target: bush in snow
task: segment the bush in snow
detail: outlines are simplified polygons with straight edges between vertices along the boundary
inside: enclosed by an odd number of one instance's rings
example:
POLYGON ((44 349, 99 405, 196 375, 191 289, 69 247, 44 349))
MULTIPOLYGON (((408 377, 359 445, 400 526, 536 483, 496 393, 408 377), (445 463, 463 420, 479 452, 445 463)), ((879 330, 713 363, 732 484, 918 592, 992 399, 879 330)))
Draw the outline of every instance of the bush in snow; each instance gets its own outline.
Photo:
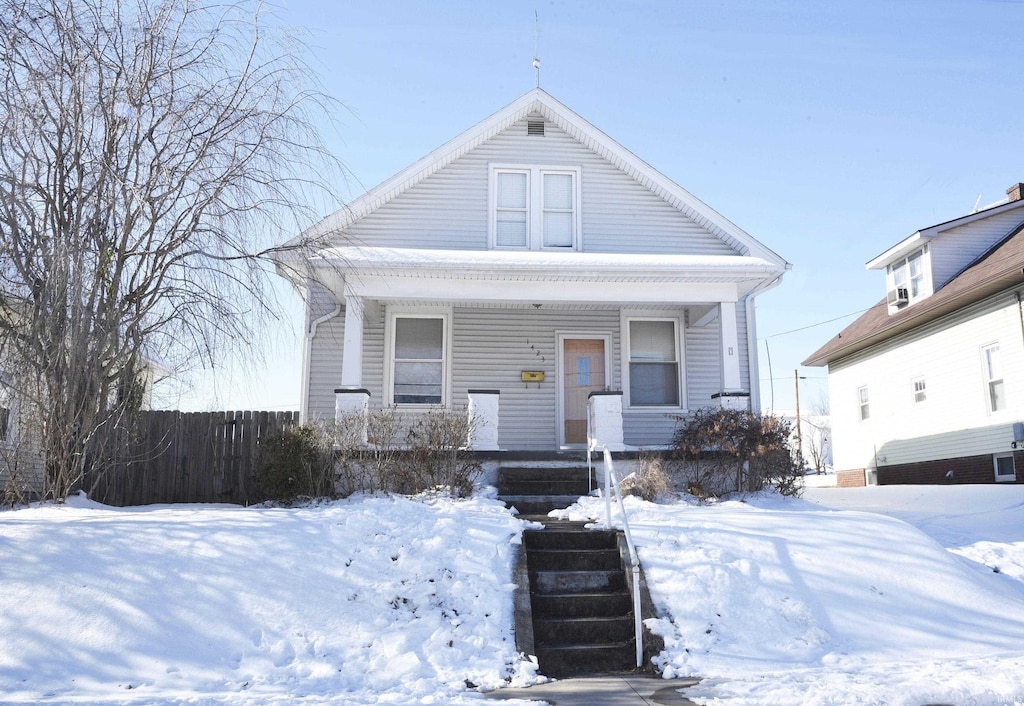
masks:
POLYGON ((802 487, 799 481, 803 470, 788 445, 789 425, 783 418, 741 410, 703 408, 687 417, 678 417, 679 423, 674 435, 673 471, 687 491, 699 497, 711 497, 734 491, 752 492, 771 486, 784 495, 798 495, 802 487))
POLYGON ((472 430, 472 422, 464 410, 435 410, 414 414, 403 414, 391 408, 370 411, 368 415, 354 414, 342 418, 337 424, 337 476, 339 492, 344 495, 362 491, 373 492, 380 491, 403 494, 415 494, 426 490, 445 489, 455 496, 468 495, 481 471, 480 462, 466 456, 463 451, 472 430))
POLYGON ((623 493, 638 496, 647 501, 657 501, 670 493, 670 477, 666 467, 665 460, 661 455, 645 454, 638 461, 634 472, 622 480, 621 487, 623 493))
POLYGON ((256 493, 259 501, 270 500, 288 502, 303 498, 335 497, 333 446, 331 435, 324 433, 324 427, 307 424, 265 439, 261 445, 261 462, 256 474, 256 493))

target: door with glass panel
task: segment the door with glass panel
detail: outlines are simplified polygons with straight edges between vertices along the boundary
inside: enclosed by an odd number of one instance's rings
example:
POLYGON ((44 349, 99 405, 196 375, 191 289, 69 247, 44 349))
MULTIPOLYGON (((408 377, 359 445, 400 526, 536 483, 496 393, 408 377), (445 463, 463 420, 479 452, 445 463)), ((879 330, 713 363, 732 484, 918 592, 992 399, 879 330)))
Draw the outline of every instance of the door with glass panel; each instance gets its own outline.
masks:
POLYGON ((602 339, 573 339, 565 338, 562 345, 563 438, 565 444, 587 444, 587 413, 589 396, 591 392, 606 390, 606 341, 602 339))

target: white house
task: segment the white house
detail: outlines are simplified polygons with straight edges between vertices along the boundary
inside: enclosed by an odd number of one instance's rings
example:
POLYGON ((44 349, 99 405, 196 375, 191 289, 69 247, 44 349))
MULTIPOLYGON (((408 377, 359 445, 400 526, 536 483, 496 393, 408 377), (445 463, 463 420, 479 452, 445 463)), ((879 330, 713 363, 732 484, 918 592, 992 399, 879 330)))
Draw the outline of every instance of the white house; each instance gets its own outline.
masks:
POLYGON ((1024 305, 1024 203, 1021 183, 1009 189, 1007 201, 915 233, 867 263, 869 269, 885 272, 885 297, 805 361, 805 365, 828 366, 835 470, 864 472, 881 483, 1024 482, 1024 374, 1024 305))
POLYGON ((592 437, 614 449, 668 443, 675 423, 669 415, 716 404, 758 405, 754 297, 777 283, 789 266, 783 259, 538 87, 509 104, 327 218, 298 239, 326 235, 329 242, 313 251, 283 251, 278 268, 304 295, 307 313, 302 408, 303 419, 327 418, 351 410, 389 406, 415 410, 472 407, 488 429, 473 443, 477 449, 549 451, 586 444, 589 417, 592 437))

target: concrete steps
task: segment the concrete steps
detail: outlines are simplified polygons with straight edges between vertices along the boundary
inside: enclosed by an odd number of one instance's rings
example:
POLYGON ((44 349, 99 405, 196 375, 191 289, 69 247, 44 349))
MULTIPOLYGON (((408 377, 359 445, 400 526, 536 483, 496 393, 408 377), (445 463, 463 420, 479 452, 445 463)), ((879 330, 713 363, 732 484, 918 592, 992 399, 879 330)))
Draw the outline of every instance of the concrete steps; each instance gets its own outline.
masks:
POLYGON ((608 671, 630 670, 635 667, 634 622, 631 599, 619 550, 617 533, 613 531, 587 530, 577 527, 549 528, 524 532, 524 544, 529 575, 534 641, 541 671, 549 677, 608 671))

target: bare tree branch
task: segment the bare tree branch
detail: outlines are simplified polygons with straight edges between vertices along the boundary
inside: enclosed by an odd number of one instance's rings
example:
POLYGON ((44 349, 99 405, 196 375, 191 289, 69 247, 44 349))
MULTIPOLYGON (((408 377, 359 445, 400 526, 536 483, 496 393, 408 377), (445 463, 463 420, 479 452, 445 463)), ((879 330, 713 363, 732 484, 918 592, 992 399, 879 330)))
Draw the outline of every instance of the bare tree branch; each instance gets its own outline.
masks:
POLYGON ((157 358, 170 369, 197 361, 212 365, 222 353, 239 349, 274 311, 266 261, 280 243, 312 222, 311 206, 330 196, 329 181, 342 172, 319 138, 317 123, 336 106, 316 88, 294 37, 279 43, 261 3, 242 0, 225 4, 195 0, 0 0, 0 366, 17 370, 39 410, 49 495, 61 499, 78 484, 95 459, 100 433, 126 417, 139 402, 133 391, 146 358, 157 358))

